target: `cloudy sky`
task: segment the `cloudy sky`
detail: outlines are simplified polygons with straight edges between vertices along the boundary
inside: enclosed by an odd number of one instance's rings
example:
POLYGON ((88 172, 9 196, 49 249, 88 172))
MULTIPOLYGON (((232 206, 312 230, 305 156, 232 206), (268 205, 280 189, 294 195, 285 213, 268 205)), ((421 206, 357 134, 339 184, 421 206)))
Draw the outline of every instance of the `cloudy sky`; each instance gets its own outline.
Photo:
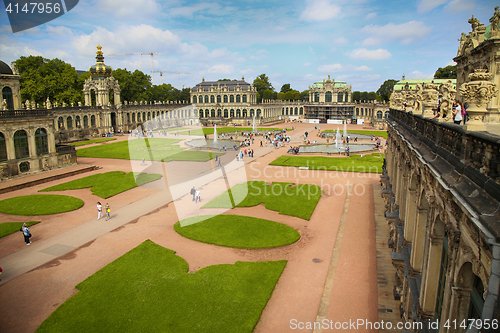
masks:
MULTIPOLYGON (((248 83, 264 72, 278 92, 283 84, 290 83, 292 88, 302 91, 316 81, 330 76, 352 85, 353 91, 376 91, 386 79, 400 79, 403 74, 408 78, 431 78, 437 68, 452 64, 458 48, 461 32, 468 33, 471 29, 467 21, 473 15, 486 25, 498 2, 491 0, 422 0, 415 1, 393 0, 249 0, 242 1, 151 0, 80 0, 76 7, 61 17, 37 27, 13 34, 9 23, 4 4, 0 3, 0 59, 8 64, 21 56, 40 55, 46 58, 60 58, 80 70, 86 70, 95 63, 96 44, 101 43, 106 63, 114 68, 138 69, 151 75, 151 55, 106 56, 111 54, 159 52, 154 57, 154 69, 192 74, 163 74, 163 82, 181 86, 194 86, 204 77, 207 81, 223 78, 240 79, 243 75, 248 83)), ((161 81, 157 72, 154 78, 156 85, 161 81)))

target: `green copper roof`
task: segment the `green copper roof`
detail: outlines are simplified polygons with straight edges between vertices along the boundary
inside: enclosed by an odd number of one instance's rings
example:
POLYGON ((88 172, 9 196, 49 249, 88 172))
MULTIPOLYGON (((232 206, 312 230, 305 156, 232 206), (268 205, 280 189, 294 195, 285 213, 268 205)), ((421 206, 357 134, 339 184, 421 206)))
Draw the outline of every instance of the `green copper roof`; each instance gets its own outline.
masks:
MULTIPOLYGON (((346 82, 338 80, 334 80, 333 85, 335 89, 335 87, 344 88, 348 88, 348 86, 346 82)), ((312 88, 323 88, 324 86, 324 82, 325 84, 328 80, 324 81, 326 82, 320 81, 315 82, 312 86, 312 88)))
POLYGON ((452 82, 455 88, 456 88, 456 79, 405 79, 397 82, 394 86, 393 90, 396 91, 400 90, 404 90, 406 85, 408 84, 409 91, 410 90, 415 90, 417 85, 420 84, 424 84, 433 83, 439 86, 440 85, 445 82, 450 81, 452 82))

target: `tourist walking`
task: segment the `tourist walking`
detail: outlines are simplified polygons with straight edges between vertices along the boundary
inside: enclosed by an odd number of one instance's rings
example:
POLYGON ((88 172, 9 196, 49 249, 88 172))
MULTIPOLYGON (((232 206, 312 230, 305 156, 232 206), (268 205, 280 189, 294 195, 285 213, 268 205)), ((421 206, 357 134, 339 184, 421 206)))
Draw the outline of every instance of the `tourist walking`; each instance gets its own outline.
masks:
POLYGON ((455 101, 453 110, 454 122, 456 124, 460 125, 463 119, 462 113, 462 109, 460 103, 457 101, 455 101))
POLYGON ((110 218, 110 207, 108 203, 107 202, 105 207, 106 213, 106 220, 109 220, 110 218))
POLYGON ((98 219, 103 218, 102 209, 102 204, 99 202, 97 202, 97 213, 98 211, 97 220, 100 220, 98 219))
POLYGON ((22 226, 20 231, 22 231, 26 245, 30 245, 31 244, 30 239, 32 236, 28 227, 25 221, 22 226))
POLYGON ((190 191, 190 193, 192 196, 192 201, 195 201, 195 198, 196 190, 194 186, 193 187, 190 191))
POLYGON ((195 202, 196 204, 199 200, 201 203, 201 199, 200 194, 201 194, 199 189, 197 189, 195 195, 196 197, 195 202))

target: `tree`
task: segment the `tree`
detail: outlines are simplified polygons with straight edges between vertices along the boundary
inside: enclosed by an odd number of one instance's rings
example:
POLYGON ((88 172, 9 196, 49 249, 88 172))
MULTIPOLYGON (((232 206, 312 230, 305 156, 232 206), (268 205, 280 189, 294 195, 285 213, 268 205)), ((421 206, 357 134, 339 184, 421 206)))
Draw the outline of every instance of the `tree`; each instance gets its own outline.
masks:
POLYGON ((282 85, 280 92, 285 93, 286 93, 291 90, 292 90, 289 83, 285 83, 287 84, 282 85))
POLYGON ((398 81, 393 79, 388 79, 383 83, 377 91, 377 95, 381 97, 382 100, 388 102, 394 86, 398 81))
POLYGON ((352 101, 360 101, 361 99, 361 92, 359 91, 354 91, 351 96, 352 101))
POLYGON ((79 101, 83 102, 83 81, 79 80, 77 70, 70 65, 59 59, 46 59, 40 56, 30 56, 26 57, 22 56, 16 62, 21 77, 20 84, 22 100, 32 100, 38 103, 44 103, 48 98, 53 102, 77 103, 79 101))
POLYGON ((268 100, 269 100, 274 98, 274 94, 273 90, 269 89, 263 91, 263 99, 268 100))
POLYGON ((142 71, 136 70, 132 73, 126 69, 122 69, 118 68, 112 72, 112 76, 117 80, 120 86, 121 90, 121 96, 122 102, 126 100, 130 102, 143 100, 148 101, 152 100, 153 90, 152 92, 151 87, 150 76, 143 73, 142 71))
POLYGON ((285 94, 283 92, 279 92, 277 95, 277 99, 282 100, 286 99, 284 98, 285 94))
POLYGON ((300 100, 304 101, 308 101, 309 99, 309 90, 305 90, 300 93, 300 100))
POLYGON ((273 93, 274 89, 269 81, 269 79, 265 74, 261 74, 253 81, 253 85, 256 89, 258 94, 258 102, 261 102, 261 98, 263 99, 267 99, 267 97, 264 97, 264 91, 269 90, 273 93))
POLYGON ((434 75, 434 79, 456 79, 457 77, 457 66, 455 65, 450 65, 443 68, 438 68, 434 75))

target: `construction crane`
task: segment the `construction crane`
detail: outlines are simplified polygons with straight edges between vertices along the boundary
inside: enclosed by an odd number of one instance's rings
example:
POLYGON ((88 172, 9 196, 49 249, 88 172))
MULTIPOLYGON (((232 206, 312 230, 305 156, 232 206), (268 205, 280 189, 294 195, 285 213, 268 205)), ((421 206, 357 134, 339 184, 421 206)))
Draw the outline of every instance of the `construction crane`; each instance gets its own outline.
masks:
POLYGON ((152 83, 154 86, 154 64, 153 59, 154 61, 154 55, 161 55, 161 52, 149 52, 145 53, 134 53, 116 54, 110 54, 107 56, 119 56, 138 55, 150 55, 151 57, 151 71, 152 83))
POLYGON ((161 84, 163 84, 163 77, 162 79, 163 73, 180 74, 192 74, 194 73, 179 72, 171 71, 161 70, 157 70, 155 71, 154 72, 154 73, 158 73, 160 74, 161 84))

